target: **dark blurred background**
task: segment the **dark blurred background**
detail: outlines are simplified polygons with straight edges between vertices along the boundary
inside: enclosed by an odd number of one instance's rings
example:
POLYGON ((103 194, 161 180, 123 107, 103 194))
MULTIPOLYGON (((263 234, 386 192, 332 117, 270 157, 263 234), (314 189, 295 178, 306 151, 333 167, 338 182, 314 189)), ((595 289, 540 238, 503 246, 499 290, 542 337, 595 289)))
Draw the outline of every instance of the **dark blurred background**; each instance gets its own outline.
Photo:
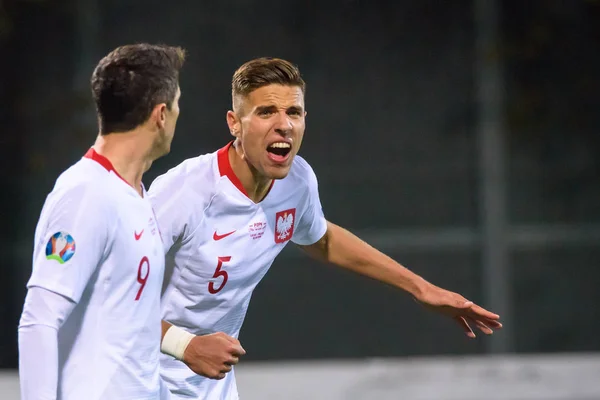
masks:
POLYGON ((236 67, 258 56, 278 56, 298 64, 307 83, 307 129, 301 155, 311 163, 319 178, 322 201, 327 218, 348 228, 424 277, 502 314, 506 330, 469 342, 451 322, 426 312, 401 292, 337 269, 313 262, 291 246, 279 257, 255 293, 240 339, 248 351, 247 359, 359 358, 363 357, 477 353, 600 352, 597 332, 600 327, 600 106, 600 1, 473 1, 261 0, 191 1, 7 0, 0 2, 0 84, 1 262, 0 368, 17 367, 17 325, 30 272, 33 232, 44 200, 59 173, 78 160, 94 141, 97 131, 88 78, 99 59, 118 45, 134 42, 157 42, 184 46, 190 55, 181 76, 181 115, 171 154, 155 163, 144 179, 147 187, 155 177, 186 158, 218 149, 230 139, 224 116, 230 105, 230 79, 236 67))

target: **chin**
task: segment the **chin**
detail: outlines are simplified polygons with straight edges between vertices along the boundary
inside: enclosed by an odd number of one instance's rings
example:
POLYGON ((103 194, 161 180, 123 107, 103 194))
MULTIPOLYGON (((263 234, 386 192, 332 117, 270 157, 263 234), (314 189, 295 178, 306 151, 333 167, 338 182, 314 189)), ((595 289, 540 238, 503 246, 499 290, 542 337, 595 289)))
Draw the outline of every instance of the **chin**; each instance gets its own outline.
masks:
POLYGON ((291 166, 282 166, 277 168, 269 168, 269 170, 265 175, 270 179, 278 180, 283 179, 288 175, 291 168, 291 166))
POLYGON ((172 138, 170 139, 164 143, 163 150, 163 155, 169 154, 171 150, 172 138))
POLYGON ((170 145, 166 146, 163 146, 159 148, 156 154, 156 159, 160 158, 166 155, 170 152, 170 145))

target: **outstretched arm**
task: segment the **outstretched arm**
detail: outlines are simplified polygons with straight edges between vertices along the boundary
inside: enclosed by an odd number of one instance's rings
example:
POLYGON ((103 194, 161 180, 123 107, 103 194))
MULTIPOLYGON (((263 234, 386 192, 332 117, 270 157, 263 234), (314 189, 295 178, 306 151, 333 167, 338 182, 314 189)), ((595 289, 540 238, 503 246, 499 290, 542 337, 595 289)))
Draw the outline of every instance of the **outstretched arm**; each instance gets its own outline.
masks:
POLYGON ((486 334, 492 334, 494 329, 498 329, 503 326, 499 321, 499 316, 484 309, 458 294, 438 287, 430 283, 418 275, 412 272, 345 229, 328 221, 326 234, 314 244, 300 247, 313 257, 322 261, 331 263, 404 290, 409 293, 419 302, 428 308, 454 318, 461 325, 468 337, 476 337, 469 324, 473 324, 486 334))

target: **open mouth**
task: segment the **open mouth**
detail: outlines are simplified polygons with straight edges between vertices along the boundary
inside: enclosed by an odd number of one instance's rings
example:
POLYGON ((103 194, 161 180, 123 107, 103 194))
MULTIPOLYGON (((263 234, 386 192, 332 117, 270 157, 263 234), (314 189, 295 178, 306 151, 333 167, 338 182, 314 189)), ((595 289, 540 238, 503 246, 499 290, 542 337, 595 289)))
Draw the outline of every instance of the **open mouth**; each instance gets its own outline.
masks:
POLYGON ((269 154, 270 158, 276 161, 280 162, 285 160, 291 151, 291 145, 286 142, 277 142, 272 144, 266 149, 269 154))

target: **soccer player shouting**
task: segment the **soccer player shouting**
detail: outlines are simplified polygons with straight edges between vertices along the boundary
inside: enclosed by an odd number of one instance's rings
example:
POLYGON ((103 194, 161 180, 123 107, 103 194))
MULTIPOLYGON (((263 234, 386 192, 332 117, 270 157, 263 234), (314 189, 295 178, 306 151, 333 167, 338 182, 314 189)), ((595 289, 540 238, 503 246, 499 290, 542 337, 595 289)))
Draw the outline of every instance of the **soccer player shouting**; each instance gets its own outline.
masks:
POLYGON ((235 72, 232 82, 233 110, 227 113, 227 123, 235 140, 216 152, 189 159, 155 180, 149 192, 160 224, 167 253, 167 278, 162 308, 165 321, 161 373, 172 393, 183 399, 236 400, 238 395, 232 367, 244 353, 237 340, 253 291, 286 244, 292 241, 312 256, 405 290, 425 306, 455 319, 470 338, 474 336, 470 323, 487 334, 500 327, 499 316, 476 305, 458 294, 439 288, 413 273, 346 230, 326 220, 321 207, 316 176, 309 164, 297 154, 302 143, 305 127, 305 85, 297 68, 286 60, 261 58, 246 63, 235 72))

